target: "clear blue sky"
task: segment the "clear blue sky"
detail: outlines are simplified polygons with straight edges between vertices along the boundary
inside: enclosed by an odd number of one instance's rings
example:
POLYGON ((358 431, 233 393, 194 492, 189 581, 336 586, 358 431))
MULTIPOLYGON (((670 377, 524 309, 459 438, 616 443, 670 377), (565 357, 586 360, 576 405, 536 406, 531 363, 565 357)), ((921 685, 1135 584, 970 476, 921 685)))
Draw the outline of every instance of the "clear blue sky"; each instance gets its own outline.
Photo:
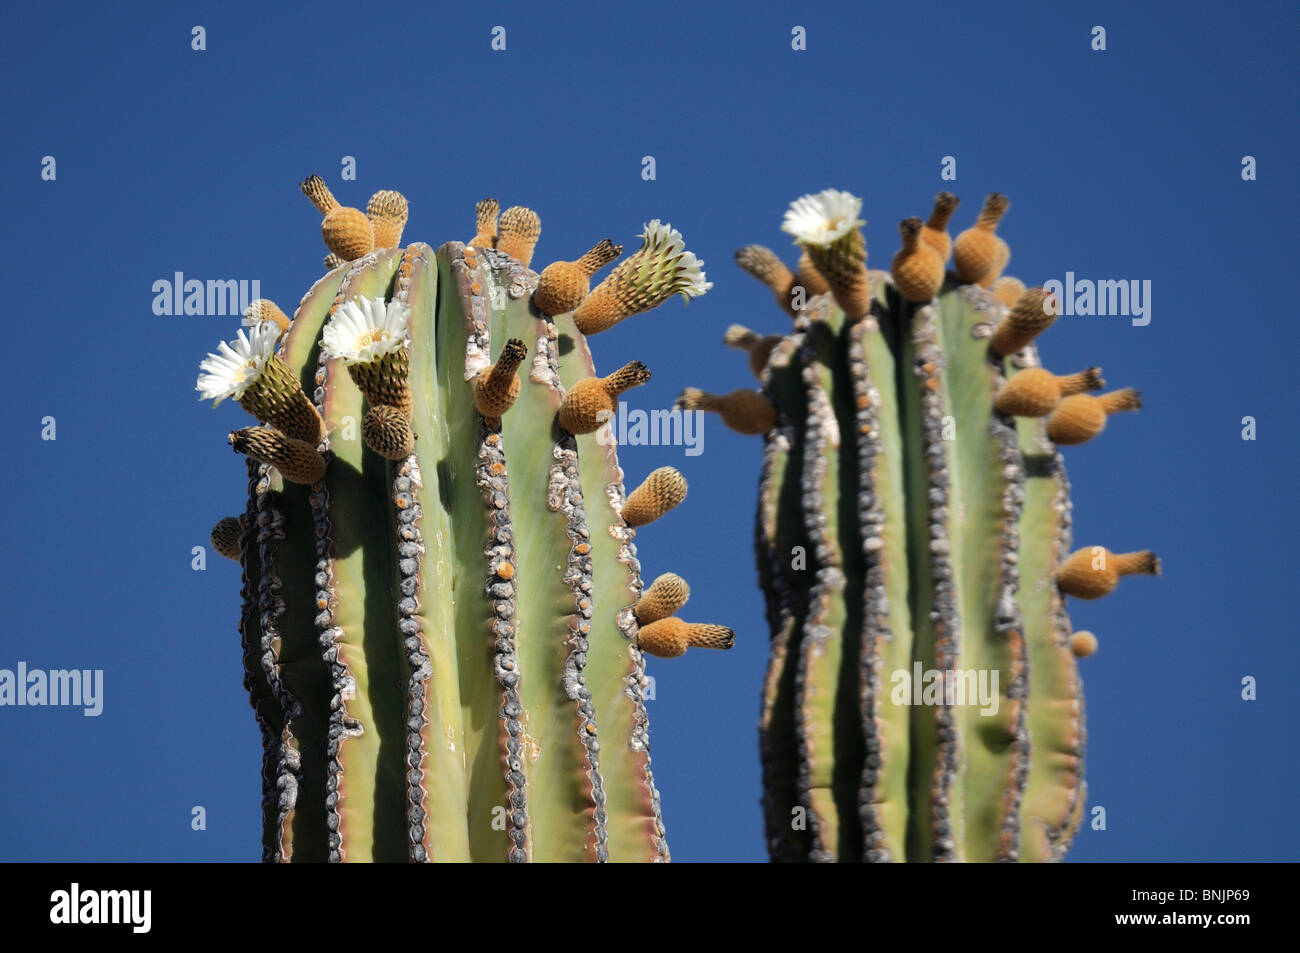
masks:
MULTIPOLYGON (((864 195, 871 263, 884 268, 897 246, 897 221, 929 210, 944 154, 958 159, 959 229, 990 190, 1009 193, 1010 272, 1033 284, 1065 273, 1152 281, 1152 323, 1137 329, 1121 318, 1062 318, 1042 343, 1046 360, 1065 370, 1100 363, 1113 384, 1140 387, 1147 406, 1068 454, 1078 542, 1159 552, 1164 578, 1128 580, 1111 599, 1073 606, 1074 626, 1098 632, 1102 651, 1086 663, 1090 802, 1107 808, 1108 831, 1081 831, 1072 860, 1300 859, 1296 814, 1294 573, 1297 520, 1296 322, 1279 291, 1297 261, 1295 4, 1102 3, 948 4, 751 4, 728 14, 704 5, 407 4, 361 7, 324 0, 292 11, 266 4, 8 4, 3 15, 4 144, 0 161, 8 335, 3 567, 8 615, 0 635, 0 666, 103 668, 106 710, 96 719, 68 709, 0 709, 0 859, 257 859, 259 737, 239 678, 237 566, 212 555, 204 573, 189 564, 216 518, 241 508, 242 469, 223 439, 246 419, 232 404, 213 411, 195 400, 197 361, 235 326, 231 318, 154 316, 151 283, 168 276, 260 278, 263 293, 291 309, 322 269, 318 220, 296 183, 319 171, 348 205, 391 187, 411 198, 410 240, 466 239, 482 195, 537 208, 545 224, 538 262, 572 256, 607 234, 632 246, 643 221, 660 216, 682 230, 716 287, 687 308, 675 301, 594 341, 601 368, 639 357, 656 371, 634 406, 666 407, 683 386, 750 387, 745 360, 719 343, 731 321, 777 332, 789 322, 731 261, 734 249, 751 241, 789 250, 778 224, 790 198, 832 186, 864 195), (339 182, 341 156, 357 157, 357 182, 339 182), (1240 700, 1242 677, 1258 678, 1258 701, 1240 700), (190 831, 190 808, 206 807, 208 830, 190 831), (507 51, 490 50, 492 26, 507 27, 507 51), (792 26, 807 28, 807 52, 791 51, 792 26), (1092 26, 1107 28, 1107 51, 1090 50, 1092 26), (1241 180, 1244 155, 1257 157, 1258 181, 1241 180), (193 25, 206 27, 206 52, 191 51, 193 25), (1257 418, 1258 440, 1240 439, 1245 415, 1257 418), (41 181, 44 155, 56 157, 57 180, 41 181), (645 154, 656 156, 657 180, 640 178, 645 154), (40 437, 44 416, 57 418, 57 441, 40 437)), ((691 617, 734 625, 736 650, 653 664, 652 751, 675 860, 763 860, 755 722, 767 640, 750 545, 761 441, 709 427, 701 457, 653 446, 622 451, 631 474, 673 463, 692 481, 690 500, 637 541, 648 576, 672 569, 692 582, 691 617)))

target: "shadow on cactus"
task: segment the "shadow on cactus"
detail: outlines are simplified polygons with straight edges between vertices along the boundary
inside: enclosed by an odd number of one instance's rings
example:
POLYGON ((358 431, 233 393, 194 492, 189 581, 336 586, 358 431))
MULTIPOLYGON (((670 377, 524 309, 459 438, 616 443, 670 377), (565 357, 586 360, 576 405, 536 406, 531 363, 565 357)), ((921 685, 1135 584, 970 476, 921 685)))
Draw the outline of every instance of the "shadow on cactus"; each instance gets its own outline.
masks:
POLYGON ((475 236, 467 243, 401 245, 408 204, 398 192, 378 192, 365 210, 343 207, 315 175, 301 187, 321 215, 328 270, 289 317, 270 301, 256 301, 244 315, 250 328, 203 361, 197 387, 204 400, 232 398, 260 423, 231 432, 230 443, 248 460, 246 510, 215 525, 212 545, 243 566, 242 642, 246 684, 263 737, 263 859, 270 861, 666 861, 669 855, 649 754, 643 652, 670 657, 694 648, 731 648, 731 629, 676 619, 688 591, 678 577, 663 577, 643 594, 635 532, 684 500, 686 481, 672 468, 660 468, 626 496, 613 441, 599 430, 616 413, 619 394, 650 379, 639 361, 598 377, 585 338, 677 295, 694 298, 711 287, 677 231, 655 220, 644 226, 641 246, 592 290, 591 278, 623 252, 607 238, 576 259, 529 270, 542 225, 532 210, 479 202, 475 236))
POLYGON ((1005 196, 989 195, 974 225, 952 241, 946 228, 959 200, 941 192, 928 219, 906 218, 890 273, 867 270, 860 199, 831 189, 793 202, 782 226, 803 250, 794 270, 761 245, 739 249, 736 263, 767 286, 794 323, 790 333, 765 335, 736 324, 726 331, 724 342, 745 352, 762 388, 715 395, 687 388, 678 404, 717 412, 734 431, 766 435, 755 538, 771 633, 770 665, 762 696, 760 736, 767 842, 774 861, 1045 861, 1061 859, 1077 830, 1085 804, 1083 695, 1075 659, 1096 651, 1095 636, 1071 632, 1063 597, 1096 598, 1112 592, 1122 575, 1160 572, 1152 552, 1113 554, 1098 545, 1072 553, 1069 487, 1059 446, 1096 438, 1112 413, 1141 406, 1136 390, 1103 393, 1099 367, 1059 376, 1041 368, 1034 340, 1057 316, 1053 296, 1003 275, 1011 250, 995 231, 1009 204, 1005 196))

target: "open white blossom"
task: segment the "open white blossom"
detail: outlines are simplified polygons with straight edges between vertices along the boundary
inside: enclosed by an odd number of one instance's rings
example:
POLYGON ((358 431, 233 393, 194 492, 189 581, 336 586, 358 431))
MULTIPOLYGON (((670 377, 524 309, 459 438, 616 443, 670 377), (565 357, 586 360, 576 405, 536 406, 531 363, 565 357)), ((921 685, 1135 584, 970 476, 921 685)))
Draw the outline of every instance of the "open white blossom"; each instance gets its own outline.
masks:
POLYGON ((792 202, 784 217, 782 230, 794 236, 798 244, 828 245, 865 223, 860 217, 862 199, 844 191, 828 189, 814 195, 805 195, 792 202))
POLYGON ((281 329, 271 321, 251 327, 247 335, 241 328, 236 339, 230 342, 220 342, 217 353, 211 353, 201 363, 196 388, 200 393, 200 400, 214 400, 214 406, 229 397, 238 400, 252 383, 258 378, 273 355, 281 329))
POLYGON ((346 302, 337 309, 324 328, 322 338, 322 353, 328 359, 343 357, 345 364, 368 363, 403 348, 407 334, 410 307, 398 301, 385 302, 382 298, 362 298, 346 302))
POLYGON ((640 236, 643 241, 642 247, 634 257, 653 264, 638 269, 645 272, 665 298, 675 293, 688 298, 702 295, 714 286, 706 278, 702 262, 691 252, 686 250, 683 235, 669 224, 654 220, 646 223, 640 236))

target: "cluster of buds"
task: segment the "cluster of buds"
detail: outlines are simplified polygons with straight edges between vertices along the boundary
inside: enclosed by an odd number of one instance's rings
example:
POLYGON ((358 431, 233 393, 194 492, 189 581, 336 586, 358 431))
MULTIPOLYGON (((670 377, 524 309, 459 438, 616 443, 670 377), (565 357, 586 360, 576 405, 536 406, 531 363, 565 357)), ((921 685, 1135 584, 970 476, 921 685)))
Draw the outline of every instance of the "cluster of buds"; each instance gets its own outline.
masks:
POLYGON ((312 175, 300 184, 300 189, 322 215, 322 236, 330 253, 325 260, 326 267, 331 269, 360 258, 378 249, 398 247, 409 216, 409 206, 404 196, 397 191, 381 190, 370 198, 365 213, 356 208, 341 206, 320 175, 312 175))
POLYGON ((689 623, 677 618, 674 614, 688 601, 690 590, 686 582, 679 575, 668 573, 659 576, 642 595, 633 610, 640 624, 639 644, 642 650, 657 657, 668 658, 684 655, 688 648, 730 649, 734 646, 735 635, 732 629, 717 624, 689 623))
POLYGON ((369 448, 389 460, 402 461, 414 451, 414 438, 411 426, 412 398, 409 383, 408 307, 402 302, 364 297, 337 305, 322 332, 322 357, 328 360, 341 360, 369 405, 362 424, 363 439, 369 448))

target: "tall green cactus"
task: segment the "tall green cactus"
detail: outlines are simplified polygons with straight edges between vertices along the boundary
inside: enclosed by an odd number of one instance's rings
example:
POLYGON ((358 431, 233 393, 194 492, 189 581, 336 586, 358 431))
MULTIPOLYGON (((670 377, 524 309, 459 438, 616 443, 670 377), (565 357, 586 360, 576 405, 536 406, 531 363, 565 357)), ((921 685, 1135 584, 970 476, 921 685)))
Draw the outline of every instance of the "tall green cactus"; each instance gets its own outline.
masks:
POLYGON ((965 861, 1059 860, 1078 827, 1085 802, 1083 698, 1075 658, 1096 646, 1088 633, 1072 634, 1062 594, 1101 595, 1119 572, 1159 570, 1150 553, 1116 557, 1101 550, 1070 578, 1057 575, 1071 539, 1069 488, 1061 455, 1046 432, 1075 443, 1101 429, 1086 421, 1081 433, 1061 395, 1100 385, 1094 370, 1067 380, 1035 371, 1021 383, 1045 385, 1048 394, 1018 404, 1006 381, 1039 364, 1032 336, 1054 316, 1050 299, 1010 278, 997 281, 1010 253, 993 232, 1006 200, 993 195, 977 225, 957 239, 955 271, 944 274, 954 197, 942 194, 927 228, 917 219, 902 224, 904 246, 889 272, 867 272, 856 199, 831 191, 795 202, 785 224, 806 249, 797 274, 766 249, 752 245, 737 253, 738 263, 768 285, 794 321, 792 333, 764 337, 737 325, 726 341, 749 351, 773 427, 762 420, 753 391, 719 397, 686 390, 682 405, 718 410, 736 430, 766 433, 756 530, 758 566, 771 632, 770 666, 762 695, 760 734, 767 840, 773 860, 965 861), (997 706, 975 701, 981 674, 997 706))
MULTIPOLYGON (((302 187, 321 211, 331 270, 306 294, 291 320, 266 300, 248 309, 253 331, 204 362, 199 388, 207 398, 233 396, 266 425, 232 434, 236 449, 249 453, 247 511, 217 525, 213 545, 242 562, 244 679, 264 738, 264 860, 665 861, 670 856, 650 762, 636 603, 642 587, 633 530, 623 518, 624 484, 612 440, 592 427, 559 425, 568 392, 618 399, 594 373, 591 353, 571 314, 548 316, 532 304, 539 277, 527 267, 541 224, 529 209, 508 209, 497 224, 496 202, 479 203, 479 234, 468 244, 400 246, 406 203, 398 193, 378 193, 366 213, 341 207, 315 176, 302 187), (343 337, 364 330, 352 356, 343 337)), ((673 248, 639 252, 669 269, 680 263, 687 290, 657 274, 654 292, 636 301, 642 311, 674 293, 701 293, 708 285, 675 231, 652 222, 648 236, 675 236, 673 248)), ((587 278, 622 250, 606 240, 577 266, 559 262, 543 284, 571 309, 587 297, 587 278)), ((664 511, 642 500, 637 525, 664 511)), ((590 299, 618 291, 617 271, 590 299)), ((606 325, 628 314, 607 307, 606 325)))

